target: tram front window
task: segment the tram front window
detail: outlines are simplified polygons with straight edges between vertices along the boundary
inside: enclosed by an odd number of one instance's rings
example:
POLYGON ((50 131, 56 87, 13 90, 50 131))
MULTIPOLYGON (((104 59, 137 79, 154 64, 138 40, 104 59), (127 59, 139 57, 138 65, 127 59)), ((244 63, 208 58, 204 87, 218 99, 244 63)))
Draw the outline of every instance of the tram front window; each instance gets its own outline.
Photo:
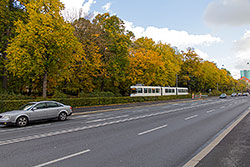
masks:
POLYGON ((132 88, 131 91, 132 94, 136 94, 137 92, 136 88, 132 88))

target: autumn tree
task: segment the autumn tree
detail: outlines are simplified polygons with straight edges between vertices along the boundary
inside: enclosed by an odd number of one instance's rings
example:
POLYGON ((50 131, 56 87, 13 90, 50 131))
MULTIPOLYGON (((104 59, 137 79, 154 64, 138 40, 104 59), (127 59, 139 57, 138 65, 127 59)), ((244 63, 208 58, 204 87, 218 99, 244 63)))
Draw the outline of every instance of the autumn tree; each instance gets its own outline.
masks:
POLYGON ((10 42, 11 39, 16 35, 15 31, 15 27, 14 23, 19 19, 25 21, 26 17, 25 6, 28 2, 28 0, 1 0, 0 3, 0 67, 2 79, 2 86, 6 91, 7 89, 7 71, 5 67, 5 64, 7 59, 6 55, 6 51, 7 47, 10 42))
POLYGON ((82 63, 78 63, 78 66, 76 70, 74 70, 73 80, 74 84, 77 89, 76 91, 80 92, 82 91, 87 93, 91 92, 95 89, 100 91, 101 89, 103 90, 100 80, 104 80, 108 79, 107 71, 105 63, 103 59, 104 55, 106 55, 107 40, 105 40, 106 33, 104 31, 101 27, 94 24, 91 21, 84 18, 80 18, 80 19, 74 21, 72 25, 74 26, 75 30, 74 34, 82 44, 83 50, 85 51, 86 57, 85 55, 86 60, 82 63))
POLYGON ((208 91, 210 89, 217 89, 217 85, 219 84, 220 78, 220 72, 215 63, 207 61, 204 61, 201 65, 201 76, 200 74, 201 80, 201 88, 203 92, 208 91))
POLYGON ((188 47, 187 52, 182 52, 183 56, 183 63, 181 67, 180 80, 181 85, 184 86, 186 86, 190 89, 188 90, 196 91, 200 91, 201 87, 201 80, 200 82, 201 76, 201 63, 202 59, 199 56, 195 51, 194 49, 188 47))
POLYGON ((74 29, 71 25, 65 22, 62 16, 60 16, 60 11, 65 8, 59 0, 31 0, 26 6, 28 17, 27 23, 19 19, 15 24, 17 26, 16 33, 18 34, 12 41, 7 50, 7 56, 8 60, 7 69, 15 76, 21 77, 34 82, 38 80, 42 82, 42 93, 43 97, 47 97, 47 91, 48 81, 50 86, 55 86, 55 84, 64 79, 69 77, 72 71, 71 67, 74 62, 80 59, 82 55, 81 53, 82 48, 73 33, 74 29))
POLYGON ((116 16, 111 16, 107 13, 97 15, 93 21, 93 24, 100 27, 104 32, 105 48, 100 47, 100 52, 102 55, 101 59, 104 64, 107 71, 108 79, 104 78, 100 78, 101 86, 101 90, 106 90, 114 92, 118 92, 121 94, 125 93, 128 86, 129 86, 126 81, 126 72, 128 65, 128 50, 132 43, 131 38, 135 37, 132 32, 125 30, 124 22, 116 16))
POLYGON ((131 81, 131 84, 142 83, 146 85, 150 85, 155 86, 153 85, 170 86, 175 86, 176 74, 180 71, 181 65, 182 60, 180 55, 176 54, 175 49, 166 44, 154 42, 152 39, 146 38, 138 38, 134 43, 133 48, 130 49, 129 53, 129 66, 127 78, 131 81))

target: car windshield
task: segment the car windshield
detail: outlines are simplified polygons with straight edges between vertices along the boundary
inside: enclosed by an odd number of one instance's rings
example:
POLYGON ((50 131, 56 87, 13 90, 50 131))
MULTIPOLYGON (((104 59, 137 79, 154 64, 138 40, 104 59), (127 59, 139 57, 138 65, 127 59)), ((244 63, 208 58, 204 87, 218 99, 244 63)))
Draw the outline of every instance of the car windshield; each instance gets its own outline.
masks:
POLYGON ((21 110, 26 110, 26 111, 30 109, 35 103, 30 103, 26 104, 19 108, 21 110))

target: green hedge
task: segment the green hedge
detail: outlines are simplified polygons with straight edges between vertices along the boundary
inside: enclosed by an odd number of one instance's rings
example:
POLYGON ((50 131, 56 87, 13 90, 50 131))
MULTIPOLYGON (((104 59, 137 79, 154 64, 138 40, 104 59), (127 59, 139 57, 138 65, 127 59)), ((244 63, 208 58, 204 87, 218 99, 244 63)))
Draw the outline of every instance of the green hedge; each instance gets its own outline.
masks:
MULTIPOLYGON (((64 104, 70 105, 73 107, 80 107, 89 106, 104 105, 113 104, 130 103, 138 102, 153 101, 159 101, 175 99, 190 98, 189 94, 186 96, 159 96, 151 97, 153 96, 147 97, 98 97, 78 98, 60 98, 46 99, 48 100, 52 100, 60 102, 64 104)), ((42 99, 29 99, 27 100, 1 100, 0 103, 0 112, 3 112, 17 109, 23 105, 29 102, 35 101, 39 101, 42 99)))

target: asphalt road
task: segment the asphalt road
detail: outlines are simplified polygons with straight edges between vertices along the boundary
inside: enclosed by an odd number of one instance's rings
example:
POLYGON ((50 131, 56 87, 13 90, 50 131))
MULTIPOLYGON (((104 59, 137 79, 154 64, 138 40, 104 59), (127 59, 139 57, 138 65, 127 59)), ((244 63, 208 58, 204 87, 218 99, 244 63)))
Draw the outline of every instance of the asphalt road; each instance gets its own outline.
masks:
POLYGON ((204 147, 224 128, 250 107, 250 97, 237 97, 235 98, 220 99, 216 98, 204 100, 186 102, 188 101, 139 106, 133 106, 128 108, 85 115, 72 116, 69 120, 62 122, 53 121, 37 123, 23 128, 8 127, 0 126, 0 167, 40 167, 45 166, 68 167, 77 167, 81 166, 88 167, 165 167, 182 166, 204 147))

